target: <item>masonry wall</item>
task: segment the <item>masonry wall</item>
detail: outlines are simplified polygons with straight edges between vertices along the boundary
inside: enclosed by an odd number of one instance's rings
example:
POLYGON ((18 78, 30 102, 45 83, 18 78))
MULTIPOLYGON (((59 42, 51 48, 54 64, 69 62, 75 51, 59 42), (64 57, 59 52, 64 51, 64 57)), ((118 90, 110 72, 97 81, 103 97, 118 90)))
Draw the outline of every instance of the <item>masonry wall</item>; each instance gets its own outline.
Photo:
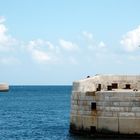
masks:
POLYGON ((125 83, 130 83, 133 88, 134 89, 121 89, 119 85, 119 89, 115 89, 111 91, 107 91, 106 88, 101 90, 102 91, 96 91, 96 83, 100 83, 105 85, 106 86, 111 81, 112 82, 116 82, 120 81, 120 85, 126 84, 123 82, 125 81, 116 80, 115 77, 112 81, 111 79, 107 84, 107 81, 104 83, 100 81, 96 82, 96 78, 89 84, 91 85, 86 84, 90 82, 88 82, 84 85, 83 83, 77 82, 79 87, 74 87, 71 98, 71 117, 70 121, 71 125, 70 129, 72 132, 76 132, 97 133, 106 133, 135 134, 140 134, 140 91, 138 90, 139 85, 138 82, 139 78, 134 78, 136 79, 134 81, 132 77, 127 79, 129 80, 124 82, 127 82, 125 83), (135 91, 133 90, 138 89, 135 91))

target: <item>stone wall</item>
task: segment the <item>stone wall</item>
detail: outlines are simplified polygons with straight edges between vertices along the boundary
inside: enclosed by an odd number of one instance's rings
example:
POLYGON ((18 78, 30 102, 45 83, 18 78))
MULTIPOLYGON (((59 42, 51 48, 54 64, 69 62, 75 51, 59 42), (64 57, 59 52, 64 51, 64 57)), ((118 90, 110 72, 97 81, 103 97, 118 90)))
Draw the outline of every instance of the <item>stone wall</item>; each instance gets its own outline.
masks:
POLYGON ((102 77, 97 77, 89 78, 85 80, 82 80, 78 82, 76 82, 76 87, 74 84, 73 91, 71 97, 71 106, 70 131, 73 132, 78 132, 78 133, 82 132, 95 134, 93 133, 107 133, 112 134, 110 133, 129 134, 140 134, 140 102, 139 79, 140 77, 134 76, 133 78, 132 76, 123 78, 121 76, 121 79, 116 77, 111 79, 111 76, 106 80, 105 76, 101 78, 102 77), (120 85, 127 83, 131 84, 131 89, 125 89, 121 88, 124 86, 119 86, 118 89, 114 89, 110 91, 106 90, 106 88, 103 89, 103 86, 101 91, 96 91, 97 87, 97 84, 100 83, 105 86, 107 86, 107 84, 111 84, 111 82, 116 82, 120 85), (122 81, 120 80, 123 79, 122 81), (87 84, 90 83, 89 85, 87 84))

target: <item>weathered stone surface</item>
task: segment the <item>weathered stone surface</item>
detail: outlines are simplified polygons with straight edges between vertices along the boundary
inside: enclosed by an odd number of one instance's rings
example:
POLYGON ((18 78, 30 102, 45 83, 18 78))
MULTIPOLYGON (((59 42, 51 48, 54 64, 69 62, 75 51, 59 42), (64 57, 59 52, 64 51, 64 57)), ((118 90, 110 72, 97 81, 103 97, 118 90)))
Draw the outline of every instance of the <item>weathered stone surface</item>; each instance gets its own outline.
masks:
POLYGON ((121 117, 135 117, 135 113, 131 112, 120 112, 119 115, 121 117))
POLYGON ((97 120, 98 124, 97 122, 97 129, 100 131, 104 131, 108 132, 106 131, 111 132, 118 132, 118 118, 116 117, 97 117, 98 122, 97 120))
POLYGON ((134 118, 122 117, 124 118, 119 118, 119 131, 120 133, 129 134, 140 134, 140 118, 136 119, 138 118, 132 117, 134 118))
POLYGON ((132 107, 132 111, 135 112, 140 112, 140 107, 132 107))
POLYGON ((97 120, 96 116, 83 116, 82 120, 83 118, 83 125, 85 129, 88 128, 90 129, 91 126, 96 126, 97 128, 97 120))
POLYGON ((72 128, 76 130, 90 132, 92 128, 93 129, 97 130, 97 132, 105 133, 109 133, 132 134, 136 134, 134 133, 140 134, 140 80, 140 76, 130 76, 124 75, 126 76, 106 75, 99 75, 94 77, 93 77, 74 82, 73 87, 73 91, 71 97, 71 114, 70 121, 72 128), (113 89, 110 91, 107 90, 107 86, 112 84, 113 83, 117 83, 117 85, 118 89, 113 89), (96 91, 97 87, 98 89, 99 83, 101 86, 101 91, 96 91), (130 84, 130 89, 124 89, 126 88, 126 84, 130 84))

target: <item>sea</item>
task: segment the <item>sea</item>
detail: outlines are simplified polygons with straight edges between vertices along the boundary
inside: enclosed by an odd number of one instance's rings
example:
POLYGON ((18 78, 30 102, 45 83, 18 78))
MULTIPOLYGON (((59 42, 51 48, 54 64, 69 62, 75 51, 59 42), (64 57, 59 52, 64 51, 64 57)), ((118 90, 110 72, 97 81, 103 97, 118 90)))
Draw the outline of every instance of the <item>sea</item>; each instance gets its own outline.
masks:
MULTIPOLYGON (((72 86, 10 86, 10 90, 7 92, 0 92, 0 140, 91 140, 94 138, 79 136, 77 136, 69 133, 70 108, 70 102, 71 96, 72 86)), ((93 140, 103 140, 104 138, 101 139, 97 138, 93 140)), ((114 140, 114 138, 113 138, 109 140, 114 140)))

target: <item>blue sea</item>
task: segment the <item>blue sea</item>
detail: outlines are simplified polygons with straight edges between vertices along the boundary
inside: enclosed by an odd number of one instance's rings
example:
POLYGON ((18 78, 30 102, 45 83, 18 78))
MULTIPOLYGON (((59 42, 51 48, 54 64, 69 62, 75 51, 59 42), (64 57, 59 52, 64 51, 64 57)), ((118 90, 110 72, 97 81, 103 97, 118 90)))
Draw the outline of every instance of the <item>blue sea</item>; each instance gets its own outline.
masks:
POLYGON ((70 99, 72 87, 70 86, 11 86, 9 92, 0 92, 0 140, 90 140, 93 138, 89 138, 80 136, 76 136, 69 134, 69 130, 70 108, 70 99))

